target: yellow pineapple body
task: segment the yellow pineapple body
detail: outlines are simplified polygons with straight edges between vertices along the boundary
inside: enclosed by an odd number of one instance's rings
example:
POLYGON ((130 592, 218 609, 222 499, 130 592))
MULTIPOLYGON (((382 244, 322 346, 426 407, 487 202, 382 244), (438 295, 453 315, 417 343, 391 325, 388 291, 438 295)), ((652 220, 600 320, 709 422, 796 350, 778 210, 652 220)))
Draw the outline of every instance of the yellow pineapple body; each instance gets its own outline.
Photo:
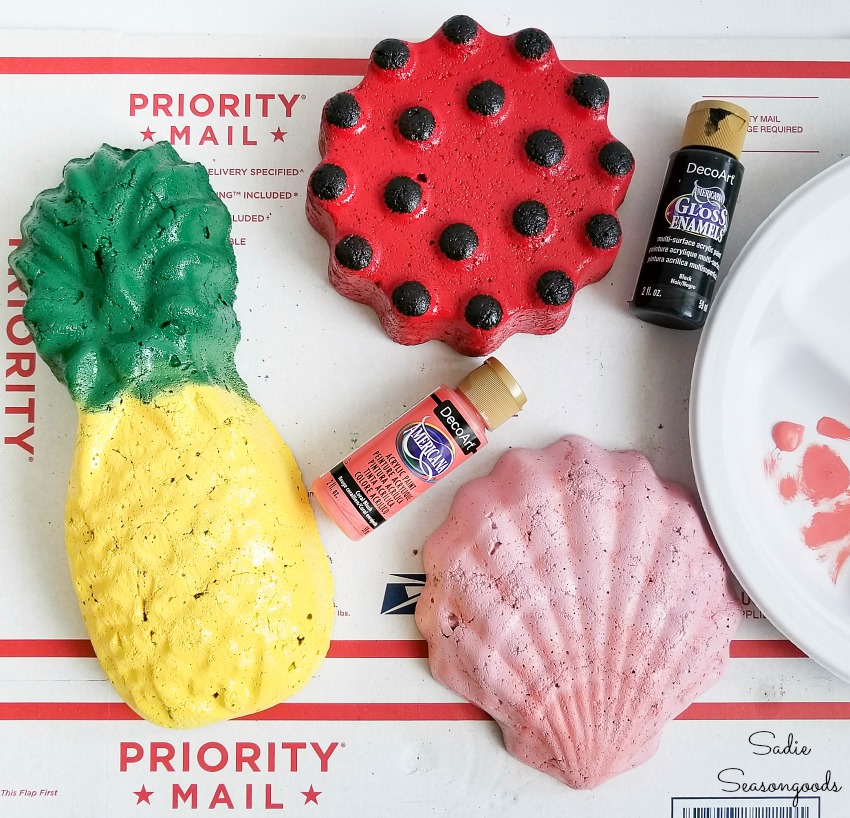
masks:
POLYGON ((163 393, 147 403, 126 395, 105 411, 81 412, 66 509, 66 539, 71 570, 87 629, 101 664, 122 698, 143 717, 162 726, 187 728, 256 712, 278 703, 302 687, 321 663, 329 646, 333 617, 332 578, 298 466, 277 432, 256 404, 219 386, 189 384, 163 393))

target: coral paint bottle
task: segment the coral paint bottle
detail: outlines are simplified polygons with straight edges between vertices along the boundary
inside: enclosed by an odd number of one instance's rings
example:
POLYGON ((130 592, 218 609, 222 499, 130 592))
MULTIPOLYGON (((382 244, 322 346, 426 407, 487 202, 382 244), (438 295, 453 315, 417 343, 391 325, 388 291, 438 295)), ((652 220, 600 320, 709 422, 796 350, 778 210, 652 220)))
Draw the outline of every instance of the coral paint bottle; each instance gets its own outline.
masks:
POLYGON ((376 528, 437 482, 466 461, 487 442, 486 434, 517 413, 526 402, 526 395, 504 366, 494 358, 488 358, 483 364, 468 374, 454 390, 444 384, 332 469, 314 481, 312 489, 321 506, 349 538, 358 540, 376 528))

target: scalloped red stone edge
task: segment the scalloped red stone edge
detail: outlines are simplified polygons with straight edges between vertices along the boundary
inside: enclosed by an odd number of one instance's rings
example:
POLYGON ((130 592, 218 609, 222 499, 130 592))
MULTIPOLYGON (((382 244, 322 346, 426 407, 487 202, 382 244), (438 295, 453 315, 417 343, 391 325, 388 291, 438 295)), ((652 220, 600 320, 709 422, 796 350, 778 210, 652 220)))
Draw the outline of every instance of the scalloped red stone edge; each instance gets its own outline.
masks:
POLYGON ((561 63, 547 34, 531 28, 510 36, 493 35, 466 16, 449 19, 432 37, 418 44, 386 39, 374 48, 365 77, 354 89, 334 95, 324 106, 319 136, 322 161, 309 177, 306 212, 311 225, 329 241, 329 281, 344 297, 373 307, 389 337, 408 346, 437 338, 469 357, 489 354, 515 332, 549 334, 565 324, 577 291, 609 273, 622 240, 616 212, 624 198, 634 170, 634 159, 626 147, 612 137, 607 127, 608 87, 600 77, 572 72, 561 63))

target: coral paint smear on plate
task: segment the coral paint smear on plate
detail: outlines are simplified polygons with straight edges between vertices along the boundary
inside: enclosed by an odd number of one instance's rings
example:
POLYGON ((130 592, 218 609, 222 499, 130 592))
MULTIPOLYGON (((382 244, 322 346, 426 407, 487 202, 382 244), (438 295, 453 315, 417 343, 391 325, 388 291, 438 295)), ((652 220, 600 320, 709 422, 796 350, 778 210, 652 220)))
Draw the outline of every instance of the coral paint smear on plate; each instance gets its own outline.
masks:
POLYGON ((830 417, 822 417, 817 424, 817 432, 824 436, 835 439, 844 440, 850 440, 850 427, 830 417))
POLYGON ((799 446, 802 441, 804 430, 802 425, 786 421, 783 421, 776 424, 773 428, 773 439, 776 447, 782 451, 789 452, 795 451, 799 446))
MULTIPOLYGON (((802 542, 809 548, 817 552, 819 557, 830 564, 831 578, 835 583, 850 554, 850 470, 838 452, 822 442, 810 443, 805 449, 795 474, 778 476, 777 488, 783 500, 789 501, 802 496, 814 513, 800 533, 802 542)), ((802 425, 783 420, 774 425, 772 432, 774 442, 780 451, 788 453, 796 451, 802 443, 805 430, 802 425)), ((835 419, 825 416, 819 420, 816 427, 817 433, 823 437, 838 440, 850 440, 850 427, 835 419)), ((778 460, 771 459, 771 464, 776 466, 768 475, 772 476, 779 464, 778 460)))

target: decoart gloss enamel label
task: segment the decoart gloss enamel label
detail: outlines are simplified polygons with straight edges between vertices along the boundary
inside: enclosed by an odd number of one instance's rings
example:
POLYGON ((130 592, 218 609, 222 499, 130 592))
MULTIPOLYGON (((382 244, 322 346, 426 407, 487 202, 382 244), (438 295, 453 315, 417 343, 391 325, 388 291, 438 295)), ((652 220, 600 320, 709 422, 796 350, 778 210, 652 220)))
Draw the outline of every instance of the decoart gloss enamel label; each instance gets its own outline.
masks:
MULTIPOLYGON (((729 227, 730 215, 727 205, 727 193, 723 186, 710 186, 697 177, 690 192, 677 197, 670 202, 665 211, 665 217, 672 230, 678 230, 718 242, 723 242, 729 227)), ((708 173, 709 178, 734 182, 735 174, 728 174, 725 169, 710 169, 693 162, 689 162, 686 170, 696 172, 700 169, 708 173)), ((704 259, 710 265, 716 279, 716 259, 720 254, 713 251, 712 256, 704 259)))
POLYGON ((661 195, 659 211, 654 221, 633 303, 637 306, 663 313, 671 311, 692 328, 701 326, 709 309, 720 272, 720 265, 744 169, 734 157, 703 149, 682 150, 672 159, 661 195))
POLYGON ((698 329, 704 325, 720 274, 722 257, 742 181, 744 169, 739 160, 749 116, 745 110, 733 104, 707 99, 692 106, 686 122, 681 148, 671 156, 631 305, 631 311, 644 321, 675 329, 698 329))

